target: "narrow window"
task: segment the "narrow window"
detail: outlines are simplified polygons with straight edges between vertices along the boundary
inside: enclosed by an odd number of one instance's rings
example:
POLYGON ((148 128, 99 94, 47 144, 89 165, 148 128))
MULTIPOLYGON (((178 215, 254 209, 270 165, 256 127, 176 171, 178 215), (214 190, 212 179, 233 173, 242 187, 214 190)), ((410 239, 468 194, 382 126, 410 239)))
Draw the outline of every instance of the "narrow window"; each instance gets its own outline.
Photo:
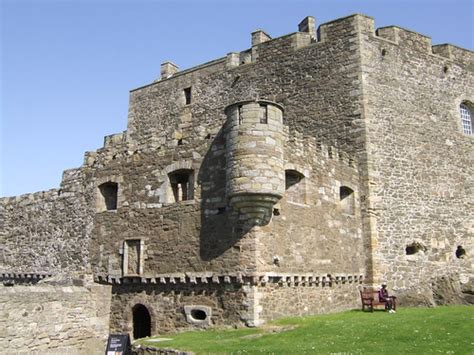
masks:
POLYGON ((340 186, 339 193, 341 208, 343 212, 343 213, 347 214, 354 215, 355 205, 354 191, 350 188, 346 186, 340 186))
POLYGON ((301 173, 295 170, 285 170, 285 185, 287 201, 298 203, 305 203, 306 198, 305 193, 305 184, 304 178, 305 176, 301 173))
POLYGON ((187 88, 184 89, 185 101, 186 105, 187 105, 191 104, 192 96, 191 87, 187 88))
POLYGON ((97 204, 99 211, 106 211, 116 210, 117 208, 118 184, 113 182, 108 182, 101 184, 98 188, 99 191, 97 204))
POLYGON ((473 134, 472 113, 470 109, 467 105, 461 103, 460 107, 460 111, 461 121, 463 132, 464 134, 471 135, 473 134))
POLYGON ((260 123, 263 124, 267 124, 268 122, 268 106, 263 104, 261 104, 260 107, 260 123))
POLYGON ((174 202, 189 200, 193 200, 193 177, 194 175, 193 170, 187 169, 182 169, 173 172, 169 174, 170 183, 174 202))
POLYGON ((239 125, 242 124, 243 120, 243 115, 241 114, 243 114, 242 110, 243 112, 243 107, 244 106, 240 105, 238 107, 238 121, 239 125))
POLYGON ((138 275, 142 274, 143 266, 142 249, 143 245, 142 240, 138 239, 133 240, 126 240, 124 243, 123 266, 123 272, 124 276, 131 276, 138 275))
POLYGON ((295 170, 286 170, 285 173, 285 189, 287 190, 291 188, 293 186, 299 183, 304 177, 304 175, 295 170))

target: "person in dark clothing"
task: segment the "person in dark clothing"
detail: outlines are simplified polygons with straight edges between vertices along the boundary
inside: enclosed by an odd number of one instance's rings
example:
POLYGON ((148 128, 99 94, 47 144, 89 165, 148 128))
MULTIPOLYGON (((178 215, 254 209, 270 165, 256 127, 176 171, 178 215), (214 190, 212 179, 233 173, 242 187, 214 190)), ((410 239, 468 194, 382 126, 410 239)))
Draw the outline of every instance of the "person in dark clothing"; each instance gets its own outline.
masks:
POLYGON ((379 298, 379 302, 381 302, 385 303, 385 309, 390 313, 395 313, 396 305, 394 296, 389 296, 386 284, 381 284, 382 288, 379 290, 378 294, 379 298))

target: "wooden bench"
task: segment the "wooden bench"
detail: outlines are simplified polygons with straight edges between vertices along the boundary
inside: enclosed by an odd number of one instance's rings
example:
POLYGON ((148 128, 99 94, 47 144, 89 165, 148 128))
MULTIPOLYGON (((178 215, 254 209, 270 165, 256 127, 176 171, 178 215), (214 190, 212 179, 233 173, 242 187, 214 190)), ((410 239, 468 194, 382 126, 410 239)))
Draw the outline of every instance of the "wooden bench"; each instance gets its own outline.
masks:
MULTIPOLYGON (((365 311, 367 307, 372 313, 375 307, 379 306, 383 306, 385 309, 386 302, 380 301, 379 300, 378 290, 368 289, 364 289, 360 291, 362 306, 362 310, 365 311)), ((392 305, 393 310, 396 310, 396 298, 391 296, 392 300, 392 305)))

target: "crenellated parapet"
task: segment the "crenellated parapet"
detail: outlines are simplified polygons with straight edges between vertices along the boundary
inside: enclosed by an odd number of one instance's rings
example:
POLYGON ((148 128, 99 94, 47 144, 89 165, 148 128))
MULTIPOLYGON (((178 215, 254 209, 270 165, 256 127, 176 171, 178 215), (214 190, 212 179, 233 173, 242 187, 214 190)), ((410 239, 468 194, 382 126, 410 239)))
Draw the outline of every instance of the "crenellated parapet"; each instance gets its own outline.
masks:
POLYGON ((254 101, 238 102, 227 107, 225 111, 227 116, 226 129, 227 144, 226 149, 227 163, 226 170, 227 182, 226 191, 229 204, 239 211, 241 219, 248 220, 260 225, 267 224, 271 218, 273 205, 282 197, 285 190, 284 159, 284 145, 286 138, 283 128, 283 107, 271 101, 258 100, 254 101))
POLYGON ((375 31, 375 38, 391 42, 391 43, 400 47, 426 54, 443 57, 451 61, 453 61, 468 65, 474 61, 474 54, 472 51, 449 44, 432 45, 431 37, 406 29, 396 26, 389 26, 385 27, 379 28, 375 31))

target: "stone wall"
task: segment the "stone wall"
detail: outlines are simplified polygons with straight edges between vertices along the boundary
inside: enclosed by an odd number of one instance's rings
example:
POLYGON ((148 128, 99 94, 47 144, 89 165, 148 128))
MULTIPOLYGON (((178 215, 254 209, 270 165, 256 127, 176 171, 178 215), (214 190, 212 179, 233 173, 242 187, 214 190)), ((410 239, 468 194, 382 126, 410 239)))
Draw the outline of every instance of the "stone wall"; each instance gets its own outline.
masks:
POLYGON ((33 286, 26 286, 0 287, 0 353, 13 353, 72 354, 103 354, 105 347, 109 330, 110 294, 111 287, 101 285, 79 286, 64 286, 40 284, 33 286))
POLYGON ((284 317, 295 316, 303 316, 319 314, 339 312, 360 307, 359 282, 351 283, 318 283, 300 282, 290 284, 286 283, 274 283, 265 285, 265 287, 258 287, 259 299, 259 304, 263 305, 262 310, 258 315, 261 320, 267 321, 284 317))
POLYGON ((358 187, 359 183, 357 170, 353 162, 348 160, 345 156, 331 147, 319 146, 314 139, 294 136, 292 142, 287 145, 285 169, 302 173, 305 177, 293 186, 289 187, 275 209, 273 218, 270 224, 259 229, 258 245, 259 271, 274 272, 310 272, 348 274, 365 274, 366 253, 364 246, 361 224, 361 212, 358 187), (350 206, 345 210, 340 192, 343 186, 353 189, 350 206))
POLYGON ((351 218, 342 214, 339 205, 339 187, 348 184, 358 194, 356 151, 360 109, 357 73, 353 58, 358 52, 353 43, 357 38, 357 17, 350 17, 321 26, 321 41, 313 42, 307 33, 297 33, 256 44, 252 48, 251 60, 240 54, 241 61, 233 61, 234 54, 199 67, 184 71, 132 91, 127 132, 107 141, 103 149, 86 155, 86 169, 93 185, 97 186, 107 180, 118 181, 120 194, 117 210, 98 213, 95 217, 91 248, 94 272, 117 277, 121 274, 124 239, 144 239, 145 251, 142 277, 154 277, 162 273, 208 271, 219 273, 252 272, 262 266, 256 255, 258 247, 273 269, 271 244, 276 240, 282 242, 289 234, 284 222, 287 218, 291 225, 292 240, 288 245, 291 267, 310 271, 321 266, 311 249, 304 246, 308 243, 320 252, 323 262, 336 264, 327 269, 357 273, 364 270, 360 207, 351 218), (272 233, 259 247, 258 236, 250 230, 238 226, 238 218, 226 200, 226 139, 223 130, 226 119, 224 107, 245 100, 266 100, 284 105, 284 119, 289 141, 284 145, 286 169, 295 169, 307 174, 307 204, 285 204, 285 213, 271 225, 272 233), (194 194, 191 200, 174 202, 171 194, 169 174, 183 169, 193 171, 194 194), (342 261, 348 258, 352 259, 349 267, 342 261))
POLYGON ((89 267, 88 260, 89 238, 92 227, 92 209, 83 190, 84 184, 82 171, 78 169, 64 171, 61 188, 47 191, 0 199, 0 218, 1 222, 0 235, 1 242, 0 249, 0 271, 7 272, 22 272, 54 274, 63 271, 72 271, 85 270, 89 267))
POLYGON ((243 325, 245 321, 248 308, 245 303, 245 295, 240 285, 230 281, 217 284, 211 282, 204 284, 180 282, 170 284, 168 278, 168 283, 164 285, 158 283, 145 285, 135 284, 114 285, 111 309, 111 332, 128 332, 133 335, 133 307, 139 304, 146 307, 151 317, 151 333, 155 334, 173 331, 184 328, 206 328, 210 326, 220 326, 243 325), (186 307, 202 309, 206 309, 208 316, 204 322, 190 320, 186 307))
POLYGON ((424 293, 425 298, 432 298, 432 287, 439 279, 446 278, 458 283, 472 282, 473 225, 472 214, 474 203, 472 189, 473 183, 473 136, 466 135, 461 131, 459 106, 465 99, 473 103, 474 83, 473 69, 474 53, 449 45, 431 47, 430 38, 398 27, 380 28, 375 36, 372 22, 368 21, 362 37, 362 68, 365 109, 368 176, 367 181, 369 188, 367 208, 371 210, 373 217, 371 231, 374 282, 388 281, 390 287, 402 294, 413 293, 424 293), (460 245, 466 253, 461 259, 456 256, 456 251, 460 245))

